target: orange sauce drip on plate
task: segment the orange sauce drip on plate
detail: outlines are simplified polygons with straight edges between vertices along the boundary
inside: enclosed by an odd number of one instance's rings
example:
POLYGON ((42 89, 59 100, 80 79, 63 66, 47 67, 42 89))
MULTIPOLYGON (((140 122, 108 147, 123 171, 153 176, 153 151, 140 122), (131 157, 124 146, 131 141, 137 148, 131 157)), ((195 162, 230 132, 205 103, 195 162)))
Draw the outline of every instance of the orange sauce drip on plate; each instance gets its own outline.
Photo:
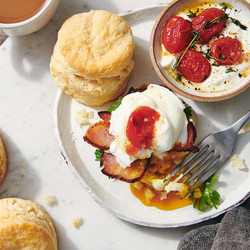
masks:
POLYGON ((23 21, 29 19, 40 11, 46 1, 47 0, 0 0, 0 23, 15 23, 23 21))
MULTIPOLYGON (((144 176, 140 181, 130 184, 130 188, 133 195, 139 199, 145 206, 152 206, 162 210, 173 210, 187 206, 192 205, 193 201, 188 199, 188 197, 181 197, 178 193, 174 192, 170 192, 166 195, 166 191, 158 191, 153 188, 151 180, 159 178, 163 179, 172 171, 183 158, 186 154, 186 152, 171 152, 166 155, 162 160, 154 156, 152 157, 147 170, 144 176)), ((174 176, 172 180, 173 182, 177 176, 174 176)), ((185 181, 182 178, 180 181, 181 182, 185 181)), ((187 188, 186 192, 188 190, 188 186, 187 188)), ((184 196, 185 190, 183 195, 184 196)))
POLYGON ((151 189, 151 190, 154 194, 154 196, 148 203, 146 200, 144 190, 145 190, 145 186, 143 186, 140 190, 134 187, 133 184, 130 184, 130 188, 133 195, 137 197, 145 206, 152 206, 162 210, 173 210, 187 206, 192 205, 193 203, 193 201, 192 201, 187 198, 185 198, 181 199, 180 195, 176 195, 173 191, 168 194, 166 199, 161 199, 160 193, 156 191, 151 189))

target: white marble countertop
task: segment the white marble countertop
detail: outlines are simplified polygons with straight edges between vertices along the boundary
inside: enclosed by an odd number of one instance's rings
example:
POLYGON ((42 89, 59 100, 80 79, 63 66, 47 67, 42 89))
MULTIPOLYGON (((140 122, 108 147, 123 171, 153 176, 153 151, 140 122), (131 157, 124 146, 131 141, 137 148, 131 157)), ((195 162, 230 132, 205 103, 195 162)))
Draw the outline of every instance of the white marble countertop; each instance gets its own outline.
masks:
POLYGON ((0 48, 0 73, 1 77, 0 86, 0 133, 7 150, 9 162, 9 169, 5 181, 0 187, 0 198, 9 197, 16 197, 33 199, 45 207, 55 222, 58 235, 59 249, 106 249, 110 250, 115 249, 121 250, 126 249, 176 249, 180 239, 184 234, 192 229, 205 224, 214 223, 217 219, 196 225, 173 229, 158 229, 142 227, 128 223, 117 218, 110 214, 97 204, 75 179, 60 154, 54 133, 52 112, 56 93, 58 89, 51 76, 49 70, 50 57, 57 37, 57 33, 63 21, 73 14, 94 9, 104 9, 115 13, 119 13, 160 3, 163 1, 153 0, 62 0, 54 17, 44 28, 34 34, 23 37, 9 38, 0 48), (57 206, 49 207, 44 200, 44 195, 56 195, 58 202, 57 206), (74 228, 71 223, 74 217, 82 217, 84 221, 83 226, 78 229, 74 228))

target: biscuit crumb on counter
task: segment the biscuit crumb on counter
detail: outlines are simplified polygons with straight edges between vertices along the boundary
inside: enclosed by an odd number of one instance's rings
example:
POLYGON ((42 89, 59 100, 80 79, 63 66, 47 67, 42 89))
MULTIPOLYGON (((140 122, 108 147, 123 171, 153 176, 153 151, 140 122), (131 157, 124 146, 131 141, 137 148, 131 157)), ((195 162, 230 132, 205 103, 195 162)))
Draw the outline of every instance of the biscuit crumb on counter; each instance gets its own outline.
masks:
POLYGON ((71 140, 74 144, 77 139, 75 136, 73 131, 71 131, 71 138, 72 138, 71 140))
POLYGON ((27 169, 27 165, 25 163, 21 163, 21 167, 25 169, 27 169))
POLYGON ((237 154, 233 154, 230 158, 230 161, 233 166, 238 168, 239 169, 246 169, 247 167, 243 158, 242 158, 238 155, 237 154))
POLYGON ((20 159, 20 164, 22 168, 27 169, 27 165, 25 164, 23 159, 20 159))
POLYGON ((79 109, 76 114, 75 119, 75 120, 78 124, 82 126, 84 125, 88 125, 90 123, 89 120, 90 118, 91 120, 94 116, 94 115, 93 111, 89 111, 89 113, 86 109, 82 108, 83 109, 79 109))
POLYGON ((77 218, 72 219, 72 224, 75 228, 79 229, 82 225, 83 223, 83 219, 81 217, 77 217, 77 218))
POLYGON ((45 201, 48 206, 52 207, 56 205, 57 205, 57 200, 55 196, 51 195, 45 195, 44 198, 45 201))
POLYGON ((246 124, 244 127, 244 132, 250 132, 250 124, 246 124))

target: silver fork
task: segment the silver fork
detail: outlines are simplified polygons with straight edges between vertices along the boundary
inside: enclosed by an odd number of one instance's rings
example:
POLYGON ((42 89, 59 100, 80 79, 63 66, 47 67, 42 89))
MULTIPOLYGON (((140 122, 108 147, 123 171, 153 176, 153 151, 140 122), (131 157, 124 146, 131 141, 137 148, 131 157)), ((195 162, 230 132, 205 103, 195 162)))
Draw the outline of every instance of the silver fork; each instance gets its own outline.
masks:
POLYGON ((221 168, 227 159, 231 156, 233 152, 236 139, 239 131, 247 121, 250 117, 250 109, 248 112, 232 125, 227 128, 213 133, 208 136, 198 145, 199 151, 195 153, 190 153, 167 177, 164 181, 166 182, 180 171, 184 171, 177 179, 179 180, 184 178, 184 184, 188 184, 190 187, 189 191, 187 195, 192 192, 194 188, 200 185, 221 168))

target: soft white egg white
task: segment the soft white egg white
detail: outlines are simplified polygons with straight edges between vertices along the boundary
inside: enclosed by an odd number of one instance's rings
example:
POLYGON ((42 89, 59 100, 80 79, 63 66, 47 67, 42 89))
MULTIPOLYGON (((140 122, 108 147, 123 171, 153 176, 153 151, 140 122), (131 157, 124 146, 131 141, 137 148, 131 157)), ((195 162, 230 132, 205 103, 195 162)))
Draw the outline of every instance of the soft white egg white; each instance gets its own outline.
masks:
POLYGON ((152 153, 161 158, 165 152, 170 150, 177 141, 185 145, 187 138, 187 124, 188 122, 185 114, 183 111, 185 107, 181 100, 165 87, 158 85, 150 84, 146 90, 142 92, 138 92, 129 94, 123 98, 120 106, 116 110, 112 112, 111 116, 109 133, 115 136, 115 140, 111 143, 110 150, 111 153, 116 156, 117 162, 124 168, 128 167, 131 163, 137 159, 142 159, 149 158, 152 153), (126 152, 126 148, 130 143, 130 142, 126 134, 126 128, 130 116, 138 107, 148 107, 157 111, 161 118, 155 122, 154 133, 154 137, 150 149, 145 149, 144 147, 133 156, 128 155, 126 152))

